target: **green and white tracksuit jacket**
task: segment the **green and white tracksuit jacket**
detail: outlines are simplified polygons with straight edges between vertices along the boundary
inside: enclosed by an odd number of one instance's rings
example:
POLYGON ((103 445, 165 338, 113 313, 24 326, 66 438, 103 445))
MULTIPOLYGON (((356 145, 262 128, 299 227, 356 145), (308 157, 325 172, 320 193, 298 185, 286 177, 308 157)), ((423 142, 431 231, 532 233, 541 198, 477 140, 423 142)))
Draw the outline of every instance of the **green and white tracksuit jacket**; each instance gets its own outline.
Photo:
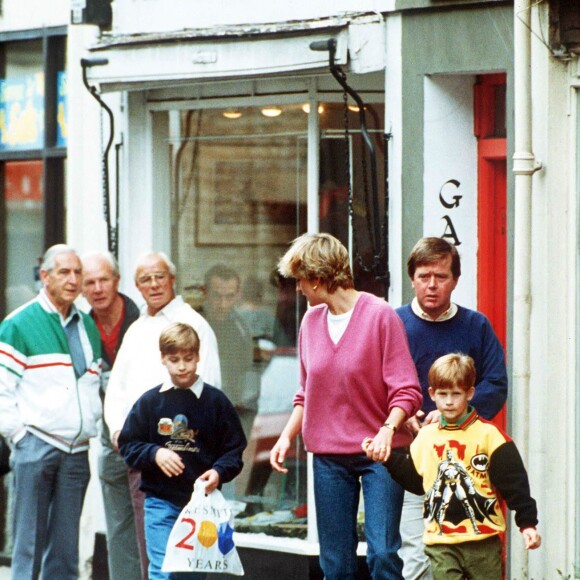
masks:
POLYGON ((61 316, 42 290, 38 297, 13 312, 0 324, 0 432, 9 440, 15 443, 24 436, 27 431, 64 452, 75 453, 88 450, 89 438, 97 435, 97 424, 102 414, 102 406, 99 396, 101 349, 99 332, 90 316, 75 309, 81 317, 86 334, 79 332, 87 360, 87 371, 80 377, 76 377, 61 316))

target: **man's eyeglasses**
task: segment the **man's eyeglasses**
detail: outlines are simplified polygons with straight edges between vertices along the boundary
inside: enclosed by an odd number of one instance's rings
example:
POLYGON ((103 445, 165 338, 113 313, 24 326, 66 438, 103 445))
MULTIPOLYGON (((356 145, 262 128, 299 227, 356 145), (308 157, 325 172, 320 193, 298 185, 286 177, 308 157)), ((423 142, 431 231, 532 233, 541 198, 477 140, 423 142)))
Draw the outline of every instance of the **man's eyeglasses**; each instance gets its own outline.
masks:
POLYGON ((166 281, 169 277, 169 273, 165 272, 157 272, 159 273, 154 273, 142 276, 137 279, 137 283, 140 285, 147 286, 151 285, 155 282, 160 283, 160 284, 166 281))

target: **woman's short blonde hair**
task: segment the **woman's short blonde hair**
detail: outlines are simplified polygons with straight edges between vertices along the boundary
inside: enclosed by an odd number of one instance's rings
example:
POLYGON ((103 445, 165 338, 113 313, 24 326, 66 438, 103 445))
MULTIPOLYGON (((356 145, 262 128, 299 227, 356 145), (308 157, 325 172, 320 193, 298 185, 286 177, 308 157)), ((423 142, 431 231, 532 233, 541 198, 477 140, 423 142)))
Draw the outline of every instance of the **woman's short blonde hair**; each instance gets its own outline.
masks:
POLYGON ((475 386, 476 376, 476 371, 474 361, 470 356, 459 353, 450 353, 435 360, 430 369, 428 375, 428 379, 429 387, 434 390, 458 387, 467 390, 475 386))
POLYGON ((309 280, 320 279, 331 294, 338 288, 349 289, 354 287, 353 279, 348 251, 340 241, 332 235, 324 233, 317 234, 304 234, 294 240, 286 253, 280 260, 278 264, 278 271, 283 277, 309 280))
POLYGON ((169 355, 184 351, 188 352, 199 353, 200 343, 199 337, 197 333, 189 324, 176 322, 171 324, 164 328, 160 335, 159 342, 160 351, 162 355, 169 355))

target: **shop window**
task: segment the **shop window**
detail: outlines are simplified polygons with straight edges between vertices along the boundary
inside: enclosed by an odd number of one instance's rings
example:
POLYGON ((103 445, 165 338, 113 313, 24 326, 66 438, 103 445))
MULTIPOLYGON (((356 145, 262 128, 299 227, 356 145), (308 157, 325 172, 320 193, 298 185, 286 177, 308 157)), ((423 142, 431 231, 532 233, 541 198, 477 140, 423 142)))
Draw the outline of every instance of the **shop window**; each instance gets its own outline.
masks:
MULTIPOLYGON (((371 161, 361 133, 358 108, 352 106, 345 109, 344 104, 326 102, 319 105, 320 130, 319 217, 320 231, 330 233, 342 241, 351 251, 353 273, 357 289, 384 296, 384 288, 371 270, 374 254, 371 231, 373 227, 370 208, 372 192, 371 181, 371 161), (351 184, 352 208, 349 207, 349 179, 351 184)), ((380 103, 366 104, 365 114, 366 124, 375 151, 380 221, 384 223, 385 182, 384 167, 384 104, 380 103)), ((386 237, 386 229, 380 234, 386 237)))
MULTIPOLYGON (((268 455, 291 414, 293 397, 298 388, 297 335, 306 304, 302 296, 296 294, 294 281, 282 279, 274 268, 291 240, 306 231, 307 211, 319 211, 320 231, 332 233, 352 249, 356 287, 381 295, 383 289, 366 267, 372 260, 368 212, 370 167, 359 126, 358 111, 345 111, 342 102, 319 104, 319 208, 307 208, 307 159, 308 139, 308 107, 301 103, 214 109, 154 112, 154 126, 167 128, 168 157, 171 161, 171 254, 177 266, 177 288, 184 298, 207 318, 216 333, 221 357, 223 389, 238 408, 249 442, 241 475, 223 490, 236 512, 236 532, 306 539, 308 515, 307 494, 307 460, 302 441, 299 436, 286 461, 289 472, 285 476, 271 470, 268 455), (349 214, 349 179, 352 183, 353 217, 349 214), (345 136, 345 114, 348 119, 349 133, 345 136)), ((380 205, 384 211, 384 173, 383 104, 368 105, 367 124, 376 147, 380 205)), ((364 541, 364 514, 361 501, 360 538, 364 541)))
POLYGON ((306 174, 307 116, 299 105, 275 107, 245 107, 234 110, 193 110, 170 114, 171 120, 168 124, 176 133, 170 137, 174 197, 172 211, 173 256, 177 263, 179 289, 189 303, 206 317, 216 333, 220 353, 223 389, 237 408, 248 440, 243 471, 234 482, 225 485, 223 491, 236 510, 236 531, 305 538, 307 529, 306 486, 306 453, 299 437, 287 458, 288 475, 272 472, 269 461, 269 453, 291 413, 293 396, 298 388, 297 331, 307 304, 296 294, 294 282, 280 278, 275 268, 288 243, 306 230, 306 174))
POLYGON ((6 266, 8 283, 6 287, 6 310, 10 312, 33 298, 39 289, 36 280, 40 256, 43 254, 43 166, 42 161, 15 161, 5 163, 6 241, 6 266))

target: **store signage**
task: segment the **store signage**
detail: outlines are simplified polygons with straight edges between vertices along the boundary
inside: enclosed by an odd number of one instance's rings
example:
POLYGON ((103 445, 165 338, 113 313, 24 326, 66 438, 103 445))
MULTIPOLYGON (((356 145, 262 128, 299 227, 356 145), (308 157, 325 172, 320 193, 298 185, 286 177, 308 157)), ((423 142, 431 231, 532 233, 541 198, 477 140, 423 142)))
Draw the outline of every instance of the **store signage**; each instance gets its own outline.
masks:
POLYGON ((0 79, 0 150, 41 149, 44 143, 44 73, 37 73, 16 78, 0 79))
POLYGON ((57 75, 57 122, 56 127, 57 131, 56 140, 56 145, 59 147, 66 147, 67 143, 67 75, 66 71, 60 71, 57 75))

